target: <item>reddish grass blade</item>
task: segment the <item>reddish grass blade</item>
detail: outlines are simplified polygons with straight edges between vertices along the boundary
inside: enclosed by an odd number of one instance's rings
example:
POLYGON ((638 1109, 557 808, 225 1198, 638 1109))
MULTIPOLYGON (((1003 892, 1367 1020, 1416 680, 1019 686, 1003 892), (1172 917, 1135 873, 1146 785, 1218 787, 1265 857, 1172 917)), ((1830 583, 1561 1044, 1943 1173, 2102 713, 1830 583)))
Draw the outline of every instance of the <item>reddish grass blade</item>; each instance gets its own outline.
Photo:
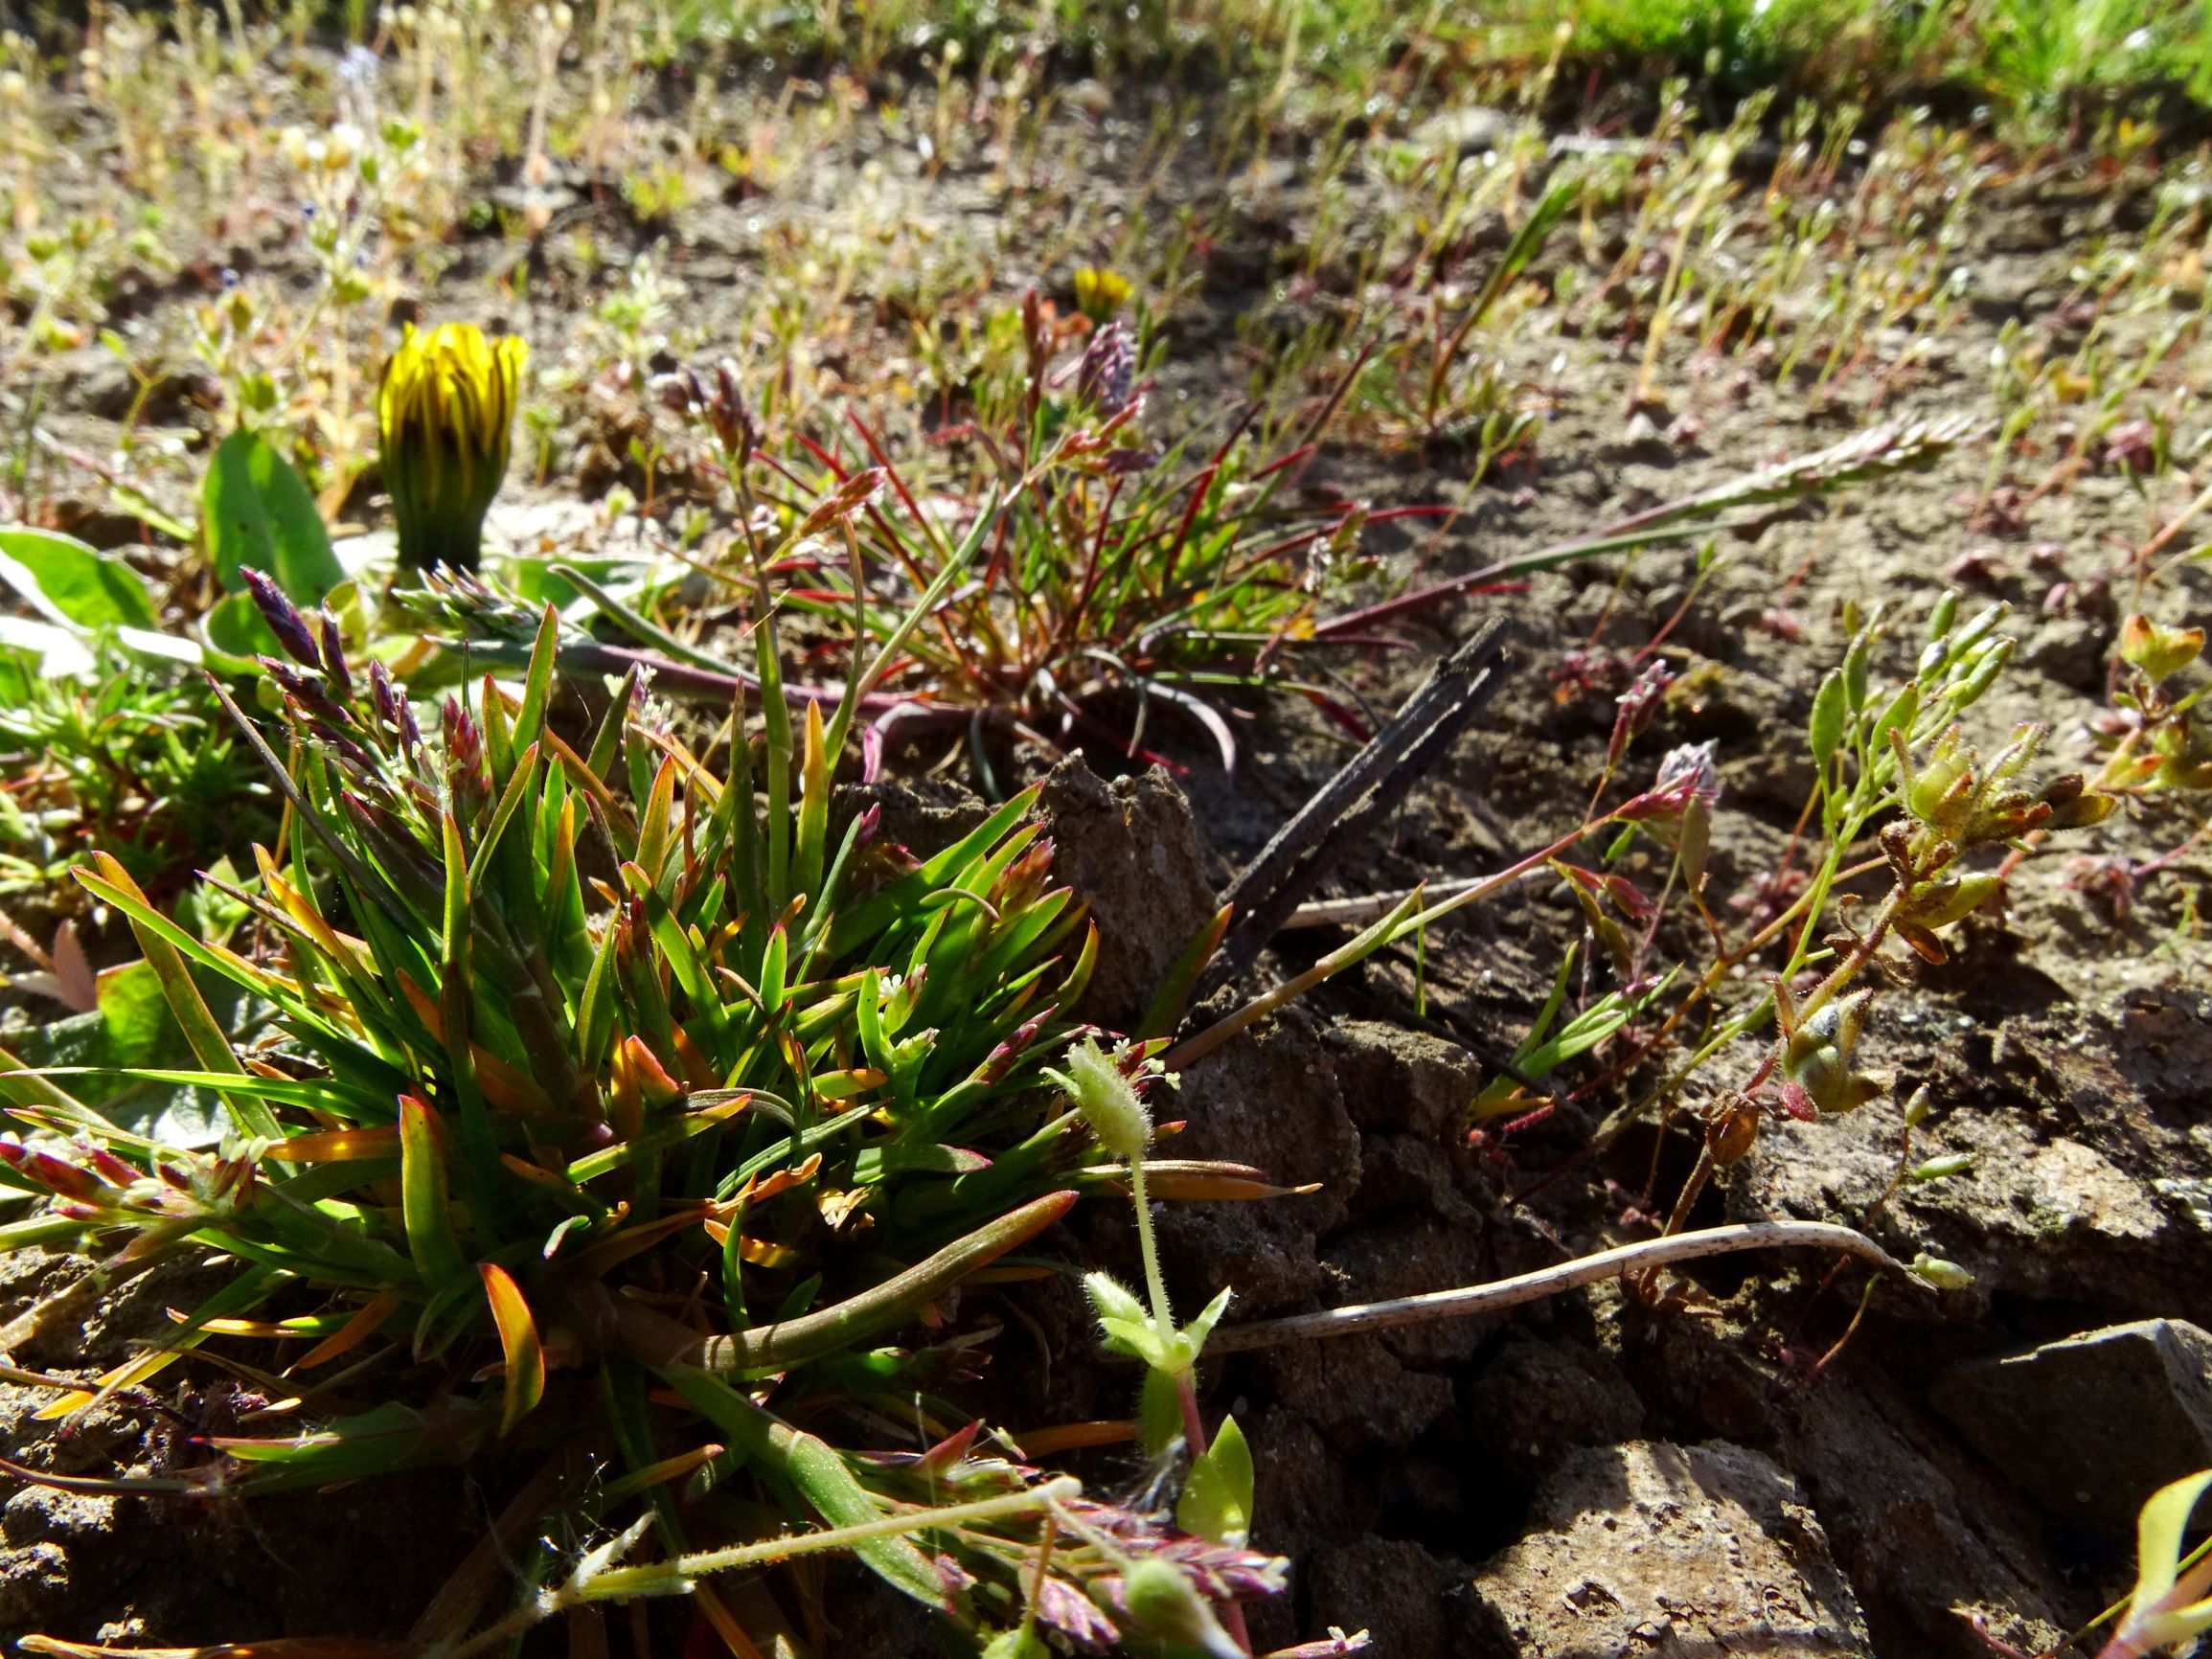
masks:
POLYGON ((484 1262, 478 1268, 500 1337, 506 1362, 501 1435, 508 1435, 541 1399, 545 1384, 545 1365, 542 1342, 523 1294, 511 1276, 495 1263, 484 1262))

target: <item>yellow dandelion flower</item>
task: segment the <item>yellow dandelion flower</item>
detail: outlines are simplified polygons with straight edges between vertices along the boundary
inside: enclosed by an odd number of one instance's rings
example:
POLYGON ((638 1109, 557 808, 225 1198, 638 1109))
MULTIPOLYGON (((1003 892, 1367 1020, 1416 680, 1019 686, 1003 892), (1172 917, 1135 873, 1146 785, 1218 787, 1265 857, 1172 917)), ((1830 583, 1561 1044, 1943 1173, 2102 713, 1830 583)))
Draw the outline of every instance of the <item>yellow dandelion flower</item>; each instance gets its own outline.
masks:
POLYGON ((474 324, 446 324, 421 333, 410 324, 385 370, 376 403, 384 481, 393 502, 403 568, 474 570, 479 559, 482 520, 505 475, 526 343, 513 335, 490 342, 474 324))
POLYGON ((1074 290, 1078 309, 1095 323, 1103 325, 1128 303, 1133 292, 1133 286, 1129 279, 1109 269, 1085 266, 1077 269, 1074 275, 1074 290))

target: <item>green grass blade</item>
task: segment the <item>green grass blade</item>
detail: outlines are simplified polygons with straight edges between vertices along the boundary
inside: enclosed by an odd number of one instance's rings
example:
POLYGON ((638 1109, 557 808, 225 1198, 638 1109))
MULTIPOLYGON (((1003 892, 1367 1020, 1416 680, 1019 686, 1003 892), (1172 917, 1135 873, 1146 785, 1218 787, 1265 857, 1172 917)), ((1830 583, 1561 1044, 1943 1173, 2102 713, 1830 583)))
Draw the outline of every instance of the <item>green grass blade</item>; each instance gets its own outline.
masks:
POLYGON ((466 1261, 451 1223, 445 1158, 430 1107, 414 1097, 403 1097, 399 1106, 402 1214, 409 1252, 424 1280, 433 1289, 449 1283, 466 1269, 466 1261))
MULTIPOLYGON (((709 1374, 685 1366, 665 1370, 662 1375, 735 1447, 785 1477, 823 1519, 834 1527, 855 1526, 880 1520, 886 1512, 882 1502, 861 1486, 842 1459, 823 1441, 782 1422, 709 1374)), ((895 1535, 856 1543, 854 1551, 873 1570, 901 1591, 936 1609, 950 1609, 943 1579, 926 1557, 906 1538, 895 1535)))
MULTIPOLYGON (((79 873, 80 882, 97 892, 102 884, 126 915, 146 959, 155 972, 164 996, 193 1050, 207 1070, 243 1076, 247 1073, 191 977, 187 962, 171 936, 184 933, 155 913, 122 864, 104 852, 93 854, 105 882, 97 885, 79 873)), ((281 1139, 283 1130, 267 1102, 255 1094, 234 1095, 233 1107, 247 1134, 268 1139, 281 1139)), ((269 978, 255 970, 240 983, 269 978)))
POLYGON ((549 600, 545 607, 526 677, 524 696, 514 723, 513 741, 519 748, 538 743, 550 699, 558 648, 559 621, 557 609, 549 600))
MULTIPOLYGON (((1036 1198, 958 1239, 914 1266, 827 1309, 726 1336, 700 1338, 677 1326, 678 1350, 662 1357, 718 1373, 741 1375, 781 1370, 827 1355, 899 1326, 964 1277, 1027 1241, 1061 1217, 1077 1199, 1075 1192, 1062 1190, 1036 1198)), ((641 1329, 636 1332, 644 1345, 654 1337, 641 1329)), ((625 1307, 618 1316, 628 1319, 633 1309, 625 1307)))

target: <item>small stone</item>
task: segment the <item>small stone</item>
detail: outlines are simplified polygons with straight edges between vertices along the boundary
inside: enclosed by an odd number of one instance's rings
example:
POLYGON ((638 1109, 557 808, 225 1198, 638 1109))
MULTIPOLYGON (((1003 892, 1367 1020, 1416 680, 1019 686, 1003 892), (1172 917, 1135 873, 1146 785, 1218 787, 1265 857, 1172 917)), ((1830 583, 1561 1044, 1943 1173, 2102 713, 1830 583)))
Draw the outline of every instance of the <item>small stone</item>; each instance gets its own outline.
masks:
POLYGON ((112 1524, 115 1502, 114 1497, 66 1491, 29 1484, 0 1507, 0 1533, 9 1544, 18 1546, 43 1542, 61 1542, 104 1530, 112 1524))
POLYGON ((1959 1426, 1970 1443, 2040 1505, 2056 1515, 2125 1534, 2132 1530, 2142 1503, 2163 1485, 2212 1465, 2212 1333, 2185 1321, 2161 1319, 2111 1327, 2042 1345, 2023 1353, 1969 1364, 1940 1381, 1933 1402, 1959 1426))
POLYGON ((1205 876, 1202 846, 1187 801, 1162 769, 1103 782, 1079 758, 1064 760, 1044 781, 1039 807, 1050 820, 1055 850, 1053 876, 1076 889, 1099 925, 1100 943, 1094 974, 1077 1014, 1113 1029, 1129 1030, 1176 959, 1215 910, 1215 897, 1205 876))
POLYGON ((1606 1355, 1574 1346, 1531 1339, 1508 1342, 1473 1384, 1470 1395, 1469 1430, 1511 1471, 1525 1478, 1539 1474, 1552 1460, 1578 1446, 1611 1443, 1634 1438, 1645 1426, 1644 1405, 1618 1368, 1606 1355))
POLYGON ((2064 616, 2047 619, 2034 631, 2022 655, 2022 665, 2075 690, 2088 691, 2101 684, 2109 640, 2109 629, 2087 618, 2064 616))
POLYGON ((1357 1335, 1264 1350, 1255 1365, 1266 1392, 1307 1419, 1340 1454, 1403 1449, 1452 1408, 1452 1388, 1447 1377, 1405 1368, 1377 1335, 1357 1335))
POLYGON ((1422 123, 1412 134, 1414 143, 1425 150, 1459 158, 1497 150, 1512 132, 1514 122, 1505 112, 1482 105, 1441 112, 1422 123))
POLYGON ((67 1557, 59 1544, 40 1542, 0 1551, 0 1625, 15 1625, 41 1623, 66 1611, 70 1590, 67 1557))
POLYGON ((1857 1600, 1794 1481, 1764 1454, 1722 1442, 1688 1447, 1654 1441, 1572 1451, 1539 1488, 1532 1510, 1537 1531, 1479 1568, 1471 1584, 1501 1658, 1548 1659, 1641 1652, 1757 1653, 1768 1659, 1862 1659, 1873 1652, 1857 1600))
POLYGON ((1335 1057, 1348 1112, 1361 1130, 1406 1130, 1425 1139, 1441 1141, 1465 1128, 1467 1108, 1483 1082, 1482 1067, 1466 1049, 1443 1039, 1382 1022, 1343 1019, 1332 1023, 1325 1037, 1335 1057))

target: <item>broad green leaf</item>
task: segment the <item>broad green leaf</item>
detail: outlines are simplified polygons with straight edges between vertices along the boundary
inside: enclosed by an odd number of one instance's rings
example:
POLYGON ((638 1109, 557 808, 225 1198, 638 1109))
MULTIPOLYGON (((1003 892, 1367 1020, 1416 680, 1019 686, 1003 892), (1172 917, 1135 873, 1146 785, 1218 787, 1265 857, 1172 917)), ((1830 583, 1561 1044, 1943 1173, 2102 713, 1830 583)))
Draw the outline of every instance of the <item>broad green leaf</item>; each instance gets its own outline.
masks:
POLYGON ((307 484, 285 459, 261 434, 241 429, 223 441, 213 455, 203 489, 203 532, 223 587, 234 593, 240 591, 240 566, 250 566, 270 575, 296 604, 314 605, 347 575, 332 552, 327 531, 307 484))
POLYGON ((1192 1462, 1176 1511, 1176 1523, 1185 1531, 1220 1544, 1242 1548, 1249 1535, 1254 1484, 1254 1466, 1249 1447, 1233 1417, 1225 1419, 1207 1453, 1192 1462))
POLYGON ((0 528, 0 578, 50 620, 90 629, 117 626, 155 630, 159 619, 144 580, 123 560, 63 534, 23 527, 0 528))
POLYGON ((255 658, 265 655, 284 660, 286 653, 248 595, 240 591, 222 598, 206 614, 199 625, 209 648, 211 668, 229 674, 252 674, 260 672, 255 658))
POLYGON ((97 1011, 47 1022, 25 1035, 20 1055, 27 1063, 41 1068, 93 1068, 77 1081, 78 1098, 120 1127, 169 1146, 191 1149, 217 1144, 228 1121, 213 1095, 191 1086, 160 1083, 128 1075, 131 1069, 191 1061, 192 1052, 171 1012, 157 974, 143 961, 102 973, 97 1011))

